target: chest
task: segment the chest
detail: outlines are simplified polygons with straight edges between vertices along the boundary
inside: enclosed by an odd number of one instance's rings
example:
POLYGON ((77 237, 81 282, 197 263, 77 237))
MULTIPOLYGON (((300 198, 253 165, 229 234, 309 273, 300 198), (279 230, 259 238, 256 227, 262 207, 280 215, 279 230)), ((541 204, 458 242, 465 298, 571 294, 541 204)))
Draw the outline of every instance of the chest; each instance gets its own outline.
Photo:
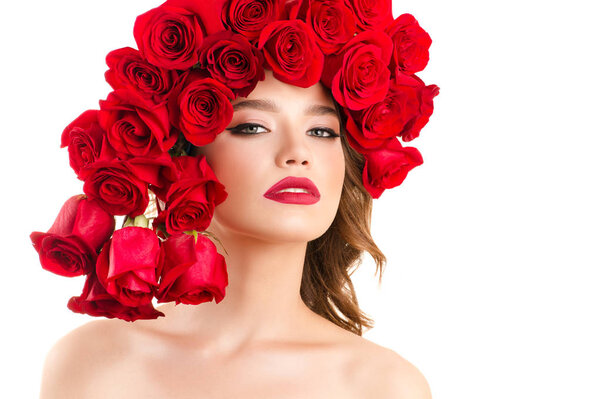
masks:
MULTIPOLYGON (((101 390, 97 390, 89 397, 132 398, 183 398, 216 399, 238 398, 253 399, 284 398, 288 399, 303 398, 344 398, 365 397, 361 394, 359 372, 354 364, 342 356, 310 353, 300 354, 282 354, 264 353, 224 360, 199 360, 193 356, 184 356, 153 358, 126 358, 104 371, 102 376, 97 376, 109 384, 103 384, 101 390)), ((101 384, 93 384, 97 387, 101 384)))

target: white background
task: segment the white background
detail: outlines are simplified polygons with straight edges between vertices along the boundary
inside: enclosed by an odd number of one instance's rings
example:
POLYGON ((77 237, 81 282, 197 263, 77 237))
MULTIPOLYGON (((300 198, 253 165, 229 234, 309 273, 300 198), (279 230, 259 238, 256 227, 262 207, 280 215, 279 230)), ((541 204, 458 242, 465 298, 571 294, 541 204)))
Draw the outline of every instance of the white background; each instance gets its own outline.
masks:
MULTIPOLYGON (((376 320, 376 327, 364 336, 392 349, 416 365, 428 379, 435 398, 600 398, 599 253, 600 225, 598 96, 600 92, 598 51, 600 32, 591 1, 547 1, 403 0, 394 4, 394 16, 410 11, 433 38, 430 64, 420 77, 441 87, 431 122, 411 144, 420 149, 426 162, 411 172, 403 185, 375 201, 372 234, 389 260, 381 288, 377 288, 373 265, 368 258, 354 278, 362 308, 376 320)), ((2 350, 2 397, 25 398, 37 396, 43 359, 55 340, 92 318, 70 312, 65 306, 69 298, 80 293, 84 278, 67 279, 42 270, 28 237, 33 230, 47 231, 66 198, 83 191, 68 164, 67 149, 59 149, 61 130, 84 110, 94 108, 110 91, 104 80, 104 56, 113 49, 134 44, 132 30, 135 17, 163 1, 43 1, 11 2, 0 11, 0 85, 2 204, 1 250, 2 350)))

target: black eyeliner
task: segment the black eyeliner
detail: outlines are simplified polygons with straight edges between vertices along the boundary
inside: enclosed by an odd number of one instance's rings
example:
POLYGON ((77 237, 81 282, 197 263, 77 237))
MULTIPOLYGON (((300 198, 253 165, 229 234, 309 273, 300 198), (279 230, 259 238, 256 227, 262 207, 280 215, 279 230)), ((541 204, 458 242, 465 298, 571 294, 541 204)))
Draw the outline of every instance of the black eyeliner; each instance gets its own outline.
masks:
POLYGON ((252 123, 243 123, 234 127, 225 129, 235 134, 246 135, 256 135, 261 133, 240 133, 240 131, 248 127, 255 127, 253 126, 260 127, 266 129, 264 126, 258 124, 252 123))
MULTIPOLYGON (((225 129, 233 134, 248 135, 257 135, 262 133, 240 133, 240 131, 248 127, 258 127, 269 130, 263 126, 259 124, 253 123, 242 123, 230 128, 225 129)), ((341 136, 332 129, 325 127, 316 127, 308 131, 322 130, 328 132, 330 136, 313 136, 320 138, 326 138, 332 139, 341 136)))
POLYGON ((340 136, 339 134, 335 133, 336 132, 332 129, 324 127, 317 127, 310 130, 322 130, 327 132, 331 135, 325 137, 323 136, 317 136, 315 137, 330 138, 335 138, 340 136))

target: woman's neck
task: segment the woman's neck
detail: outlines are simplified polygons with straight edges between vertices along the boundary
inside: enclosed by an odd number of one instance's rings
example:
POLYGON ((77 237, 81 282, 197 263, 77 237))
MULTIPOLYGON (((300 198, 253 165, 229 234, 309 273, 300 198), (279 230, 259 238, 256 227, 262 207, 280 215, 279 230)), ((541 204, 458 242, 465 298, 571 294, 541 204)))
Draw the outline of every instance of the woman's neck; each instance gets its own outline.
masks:
POLYGON ((301 336, 303 328, 310 321, 314 321, 317 316, 303 302, 300 295, 300 286, 307 242, 267 242, 251 237, 231 234, 226 236, 216 233, 227 252, 217 243, 220 252, 225 258, 228 274, 228 282, 223 300, 217 304, 213 301, 197 305, 189 305, 169 303, 157 308, 166 314, 164 318, 159 319, 163 329, 171 334, 184 336, 198 340, 207 352, 233 352, 244 346, 283 339, 282 337, 301 336))

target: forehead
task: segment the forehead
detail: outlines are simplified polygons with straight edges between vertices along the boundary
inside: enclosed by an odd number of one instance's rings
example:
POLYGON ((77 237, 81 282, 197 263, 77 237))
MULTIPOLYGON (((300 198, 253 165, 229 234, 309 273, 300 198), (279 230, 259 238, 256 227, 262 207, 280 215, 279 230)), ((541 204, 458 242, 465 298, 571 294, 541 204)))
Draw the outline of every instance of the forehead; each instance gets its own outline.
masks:
POLYGON ((330 90, 323 86, 320 82, 312 86, 305 88, 292 85, 282 82, 275 78, 270 70, 265 70, 265 80, 258 82, 254 90, 246 97, 238 97, 233 101, 234 107, 234 111, 241 108, 235 104, 249 104, 248 100, 260 100, 261 103, 253 102, 254 105, 266 111, 276 111, 271 108, 296 109, 305 109, 311 106, 327 106, 335 109, 334 102, 330 90))
MULTIPOLYGON (((233 108, 234 111, 238 111, 244 109, 250 109, 264 111, 274 113, 281 113, 282 109, 277 102, 271 99, 266 99, 262 98, 256 99, 247 98, 234 103, 233 108)), ((329 116, 338 117, 337 110, 333 107, 328 105, 317 103, 311 103, 304 108, 304 114, 308 116, 329 116)))

